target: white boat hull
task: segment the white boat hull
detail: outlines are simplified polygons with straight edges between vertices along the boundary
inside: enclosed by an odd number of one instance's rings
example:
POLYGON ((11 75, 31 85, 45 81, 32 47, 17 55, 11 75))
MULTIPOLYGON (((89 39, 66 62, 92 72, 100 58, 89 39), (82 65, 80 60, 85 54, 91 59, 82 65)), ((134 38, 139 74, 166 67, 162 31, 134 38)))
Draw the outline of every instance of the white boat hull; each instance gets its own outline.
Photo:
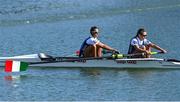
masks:
POLYGON ((180 68, 180 63, 178 62, 174 62, 158 61, 138 61, 132 60, 125 59, 121 60, 94 60, 90 60, 79 62, 80 61, 70 62, 61 62, 49 63, 37 64, 31 65, 29 66, 36 67, 56 67, 71 68, 75 67, 80 68, 119 68, 117 69, 122 68, 180 68))
POLYGON ((41 60, 38 55, 39 54, 33 54, 29 55, 18 56, 10 57, 0 57, 0 62, 1 60, 0 66, 4 66, 4 62, 9 59, 14 60, 22 61, 30 63, 35 63, 28 66, 33 67, 56 67, 71 68, 75 68, 73 67, 80 68, 115 68, 119 69, 124 68, 180 68, 180 62, 174 61, 167 61, 163 59, 155 58, 144 58, 120 59, 95 59, 87 60, 83 59, 79 60, 62 61, 52 62, 41 61, 41 60))

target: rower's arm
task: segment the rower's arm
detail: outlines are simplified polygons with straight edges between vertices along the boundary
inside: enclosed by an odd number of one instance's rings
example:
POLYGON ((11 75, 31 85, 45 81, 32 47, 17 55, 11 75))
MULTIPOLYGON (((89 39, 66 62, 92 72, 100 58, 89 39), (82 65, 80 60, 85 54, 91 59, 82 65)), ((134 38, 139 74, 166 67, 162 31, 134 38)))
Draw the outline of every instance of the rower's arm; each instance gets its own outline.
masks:
POLYGON ((99 41, 96 45, 102 48, 112 51, 116 51, 116 49, 112 48, 109 46, 100 42, 99 41))
POLYGON ((151 43, 150 46, 154 48, 163 52, 164 53, 168 52, 167 51, 155 44, 151 43))
POLYGON ((140 52, 148 52, 146 50, 141 48, 137 45, 134 45, 135 49, 140 52))

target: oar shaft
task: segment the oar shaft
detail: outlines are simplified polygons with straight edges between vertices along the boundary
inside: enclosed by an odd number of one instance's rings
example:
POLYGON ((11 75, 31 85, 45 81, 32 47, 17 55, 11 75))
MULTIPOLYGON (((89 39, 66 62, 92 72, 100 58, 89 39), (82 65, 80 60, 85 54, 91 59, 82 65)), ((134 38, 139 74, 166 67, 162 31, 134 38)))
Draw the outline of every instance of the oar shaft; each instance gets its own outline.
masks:
POLYGON ((135 54, 114 54, 113 53, 112 58, 116 58, 114 59, 118 58, 116 59, 121 58, 128 57, 137 56, 144 55, 144 53, 137 53, 135 54))
MULTIPOLYGON (((140 56, 146 55, 146 53, 136 53, 134 54, 114 54, 113 53, 112 58, 122 58, 127 57, 140 56)), ((163 53, 161 52, 151 52, 150 55, 161 54, 163 53)))
POLYGON ((82 62, 88 60, 95 60, 108 59, 112 59, 112 57, 110 56, 106 56, 108 57, 94 57, 84 58, 72 57, 71 59, 67 57, 69 59, 64 59, 64 57, 60 58, 62 57, 57 57, 52 59, 54 60, 49 59, 48 61, 48 59, 40 62, 31 62, 28 64, 37 64, 50 63, 64 62, 79 62, 77 61, 82 62))

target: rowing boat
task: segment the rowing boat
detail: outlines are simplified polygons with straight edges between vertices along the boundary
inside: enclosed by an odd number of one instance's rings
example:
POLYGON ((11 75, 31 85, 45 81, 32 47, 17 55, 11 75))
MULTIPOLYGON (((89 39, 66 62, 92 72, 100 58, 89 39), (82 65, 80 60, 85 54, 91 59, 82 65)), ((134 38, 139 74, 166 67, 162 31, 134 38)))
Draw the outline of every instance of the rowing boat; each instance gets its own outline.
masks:
POLYGON ((21 61, 26 62, 30 64, 29 66, 32 67, 56 67, 71 68, 75 68, 73 67, 80 68, 115 68, 119 69, 124 68, 180 68, 180 61, 178 60, 170 59, 152 58, 116 58, 118 59, 105 57, 95 58, 87 58, 69 57, 54 57, 41 53, 39 54, 34 54, 24 55, 9 57, 0 57, 0 66, 4 67, 4 63, 6 60, 10 60, 21 61))

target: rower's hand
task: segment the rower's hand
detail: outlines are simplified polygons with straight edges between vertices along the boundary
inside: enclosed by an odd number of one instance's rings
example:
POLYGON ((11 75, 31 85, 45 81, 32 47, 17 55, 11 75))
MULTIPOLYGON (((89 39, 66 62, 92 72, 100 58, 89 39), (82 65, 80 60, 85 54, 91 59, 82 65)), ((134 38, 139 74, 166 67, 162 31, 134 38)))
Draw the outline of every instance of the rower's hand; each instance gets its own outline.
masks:
POLYGON ((120 54, 120 52, 119 51, 115 49, 115 50, 112 51, 113 54, 120 54))
POLYGON ((167 53, 167 51, 163 49, 161 52, 163 53, 167 53))
POLYGON ((151 52, 146 50, 145 53, 147 55, 151 55, 151 52))

